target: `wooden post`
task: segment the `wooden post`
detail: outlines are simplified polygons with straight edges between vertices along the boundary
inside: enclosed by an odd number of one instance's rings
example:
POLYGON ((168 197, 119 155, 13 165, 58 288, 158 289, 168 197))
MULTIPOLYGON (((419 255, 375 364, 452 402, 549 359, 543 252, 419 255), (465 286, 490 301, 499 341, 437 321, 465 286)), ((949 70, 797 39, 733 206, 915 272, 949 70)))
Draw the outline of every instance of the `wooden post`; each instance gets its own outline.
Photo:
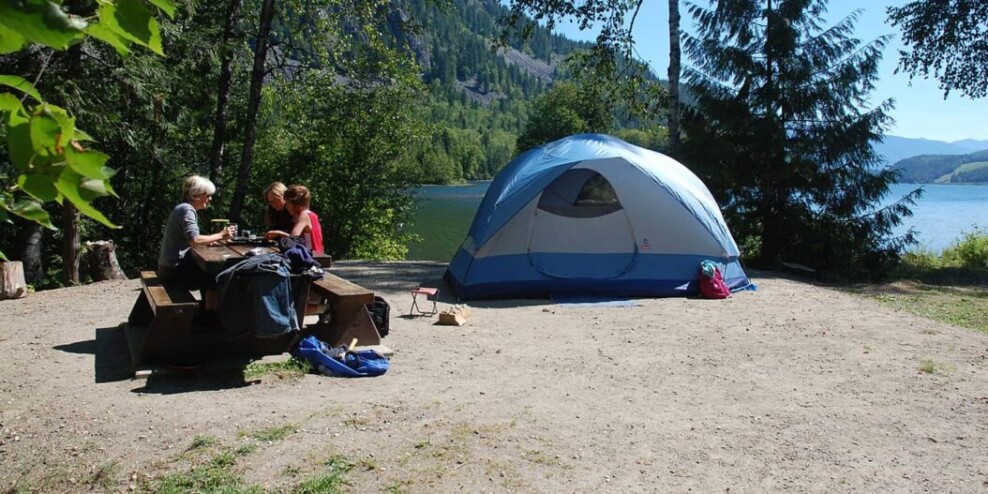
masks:
POLYGON ((27 295, 27 287, 24 276, 23 265, 21 261, 12 261, 10 262, 0 262, 0 300, 22 298, 27 295))

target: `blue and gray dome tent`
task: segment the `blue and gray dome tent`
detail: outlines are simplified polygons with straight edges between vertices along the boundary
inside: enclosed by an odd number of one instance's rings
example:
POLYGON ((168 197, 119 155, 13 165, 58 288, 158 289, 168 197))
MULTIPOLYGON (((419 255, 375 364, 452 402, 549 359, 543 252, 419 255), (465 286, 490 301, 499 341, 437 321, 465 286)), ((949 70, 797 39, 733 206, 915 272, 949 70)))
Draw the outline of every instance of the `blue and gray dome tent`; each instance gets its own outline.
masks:
POLYGON ((695 174, 671 158, 600 133, 571 136, 527 151, 514 159, 495 177, 479 207, 466 238, 449 265, 445 277, 461 299, 547 297, 557 295, 603 296, 669 296, 696 294, 700 262, 708 258, 718 263, 728 286, 734 291, 750 284, 738 260, 739 250, 711 193, 695 174))

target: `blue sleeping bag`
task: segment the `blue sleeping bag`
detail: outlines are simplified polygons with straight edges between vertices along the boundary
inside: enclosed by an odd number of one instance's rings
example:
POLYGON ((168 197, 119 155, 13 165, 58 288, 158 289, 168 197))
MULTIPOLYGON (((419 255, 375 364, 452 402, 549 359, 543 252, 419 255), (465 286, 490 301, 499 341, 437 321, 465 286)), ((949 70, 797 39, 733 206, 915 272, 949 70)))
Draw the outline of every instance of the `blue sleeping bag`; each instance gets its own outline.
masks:
POLYGON ((376 376, 386 373, 389 367, 389 360, 372 350, 348 351, 341 351, 341 349, 334 349, 314 336, 307 336, 301 340, 296 348, 292 353, 295 357, 306 360, 322 372, 337 376, 356 377, 376 376), (342 358, 332 356, 339 354, 342 358))

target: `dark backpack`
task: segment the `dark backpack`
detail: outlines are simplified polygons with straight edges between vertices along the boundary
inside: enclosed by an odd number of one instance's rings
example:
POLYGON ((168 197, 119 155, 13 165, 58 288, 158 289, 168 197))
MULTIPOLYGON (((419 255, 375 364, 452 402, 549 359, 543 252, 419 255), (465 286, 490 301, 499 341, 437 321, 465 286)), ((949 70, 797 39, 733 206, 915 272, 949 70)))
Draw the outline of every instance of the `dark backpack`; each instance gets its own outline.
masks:
POLYGON ((278 242, 278 246, 281 253, 289 260, 292 273, 301 273, 312 267, 320 266, 313 257, 311 250, 304 245, 299 237, 281 237, 278 242))
POLYGON ((369 313, 380 336, 383 337, 389 333, 390 325, 389 321, 390 313, 390 305, 381 297, 375 295, 375 302, 366 306, 369 313))

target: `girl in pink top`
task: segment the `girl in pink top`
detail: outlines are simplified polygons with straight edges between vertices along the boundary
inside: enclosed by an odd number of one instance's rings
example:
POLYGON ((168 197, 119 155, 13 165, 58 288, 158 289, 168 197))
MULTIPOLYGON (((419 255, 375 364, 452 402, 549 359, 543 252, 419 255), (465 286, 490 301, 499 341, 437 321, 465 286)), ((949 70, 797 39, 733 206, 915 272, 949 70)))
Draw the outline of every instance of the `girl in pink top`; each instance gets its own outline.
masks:
POLYGON ((273 230, 266 233, 265 238, 272 239, 284 236, 289 236, 301 237, 306 246, 315 254, 322 254, 324 251, 322 231, 318 216, 309 209, 311 199, 311 195, 307 187, 300 185, 291 185, 284 193, 285 207, 292 216, 294 223, 290 232, 279 230, 273 230))

